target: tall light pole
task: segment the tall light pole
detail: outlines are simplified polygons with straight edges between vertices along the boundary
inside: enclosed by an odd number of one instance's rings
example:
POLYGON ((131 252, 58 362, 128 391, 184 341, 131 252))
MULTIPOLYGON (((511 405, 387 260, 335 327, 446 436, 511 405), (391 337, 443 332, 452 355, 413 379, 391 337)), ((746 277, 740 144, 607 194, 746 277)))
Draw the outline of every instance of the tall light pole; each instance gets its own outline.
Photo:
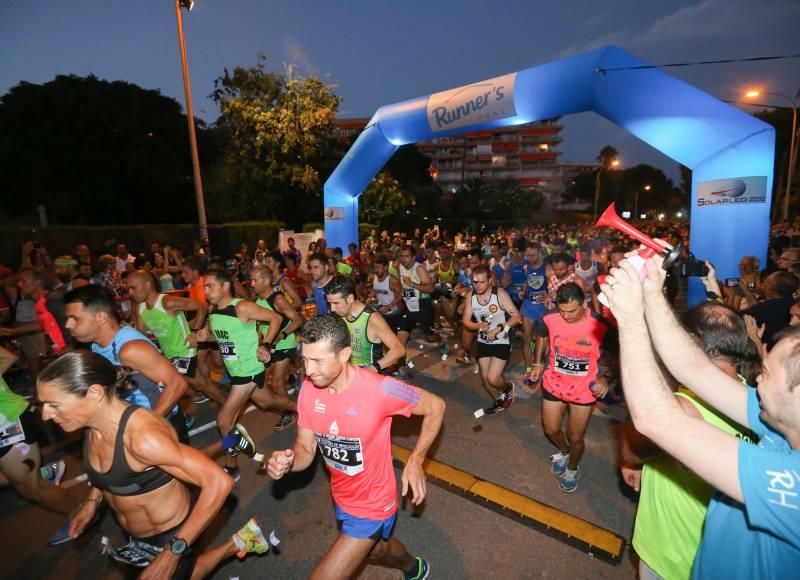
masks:
POLYGON ((600 167, 598 169, 595 179, 595 188, 594 211, 594 221, 597 221, 599 210, 599 205, 601 189, 601 178, 602 174, 608 167, 615 168, 620 165, 619 159, 614 158, 609 161, 603 160, 600 167))
MULTIPOLYGON (((640 191, 637 187, 635 194, 635 198, 634 219, 640 219, 639 208, 639 195, 640 191)), ((650 185, 645 185, 644 188, 645 191, 650 191, 651 187, 650 185)))
POLYGON ((185 94, 187 120, 191 153, 192 158, 194 185, 198 218, 200 230, 201 243, 208 239, 208 229, 197 145, 189 75, 185 42, 183 29, 182 8, 186 8, 189 12, 194 6, 193 0, 175 0, 176 15, 185 94))
POLYGON ((791 135, 786 188, 783 207, 783 222, 788 221, 790 195, 796 158, 796 141, 797 119, 797 106, 794 100, 788 96, 782 93, 772 92, 761 92, 757 90, 750 90, 744 95, 748 98, 752 98, 757 97, 762 94, 764 95, 777 96, 785 99, 790 103, 793 113, 793 117, 791 135))

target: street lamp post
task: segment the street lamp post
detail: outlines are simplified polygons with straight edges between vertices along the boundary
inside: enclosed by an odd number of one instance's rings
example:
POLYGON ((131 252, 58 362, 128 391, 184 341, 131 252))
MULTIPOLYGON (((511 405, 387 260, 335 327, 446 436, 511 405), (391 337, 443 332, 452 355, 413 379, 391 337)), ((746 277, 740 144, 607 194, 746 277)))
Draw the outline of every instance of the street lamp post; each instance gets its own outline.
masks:
POLYGON ((194 2, 190 0, 175 0, 177 24, 185 94, 187 121, 192 160, 194 185, 198 218, 200 230, 201 243, 208 239, 208 228, 197 144, 192 102, 190 83, 185 42, 183 29, 182 10, 185 6, 188 11, 192 9, 194 2))
POLYGON ((793 112, 793 116, 790 145, 789 158, 789 164, 787 174, 787 180, 783 208, 783 222, 788 221, 790 195, 796 158, 796 150, 797 112, 797 107, 794 99, 782 93, 772 92, 766 92, 762 93, 756 90, 751 90, 746 93, 746 97, 751 98, 759 96, 761 94, 780 97, 786 99, 790 104, 793 112))
MULTIPOLYGON (((640 190, 637 188, 635 192, 635 206, 633 215, 638 218, 640 216, 639 211, 639 196, 640 190)), ((650 191, 651 187, 650 185, 645 185, 644 188, 645 191, 650 191)))
MULTIPOLYGON (((601 188, 601 177, 603 172, 607 169, 605 160, 598 169, 595 179, 595 188, 594 211, 594 221, 596 222, 598 217, 601 188)), ((620 163, 619 159, 612 159, 609 163, 610 168, 614 168, 618 167, 620 163)))

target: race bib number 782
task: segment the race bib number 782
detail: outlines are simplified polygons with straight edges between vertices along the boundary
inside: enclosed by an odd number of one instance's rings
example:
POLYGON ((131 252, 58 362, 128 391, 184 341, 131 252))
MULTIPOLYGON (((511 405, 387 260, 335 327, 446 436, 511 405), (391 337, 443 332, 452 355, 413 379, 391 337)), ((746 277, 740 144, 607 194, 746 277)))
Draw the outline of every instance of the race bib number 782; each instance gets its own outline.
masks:
POLYGON ((316 434, 316 437, 322 456, 327 465, 333 469, 340 471, 349 476, 354 476, 364 470, 363 461, 363 452, 360 438, 349 438, 336 436, 316 434))

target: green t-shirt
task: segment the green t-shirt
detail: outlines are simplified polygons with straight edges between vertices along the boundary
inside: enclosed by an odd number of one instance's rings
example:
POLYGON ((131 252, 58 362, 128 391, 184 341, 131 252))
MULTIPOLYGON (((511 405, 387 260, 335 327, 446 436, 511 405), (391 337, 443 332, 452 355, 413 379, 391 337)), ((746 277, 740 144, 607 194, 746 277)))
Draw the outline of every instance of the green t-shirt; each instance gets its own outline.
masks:
POLYGON ((164 355, 171 359, 181 357, 195 357, 197 353, 196 349, 187 346, 185 340, 191 331, 184 313, 180 312, 174 316, 168 313, 165 308, 163 302, 165 298, 165 294, 160 294, 152 309, 148 308, 145 302, 139 303, 138 314, 141 319, 154 334, 164 355))
POLYGON ((257 357, 257 351, 259 344, 259 336, 256 322, 242 323, 238 318, 236 311, 236 305, 243 300, 235 297, 228 306, 222 309, 214 307, 209 317, 210 328, 217 340, 219 350, 229 375, 233 377, 250 377, 260 374, 265 370, 265 366, 257 357))
POLYGON ((7 423, 14 422, 19 418, 29 405, 28 401, 21 396, 13 392, 8 386, 2 376, 0 376, 0 427, 7 423))
POLYGON ((348 316, 343 317, 351 337, 351 347, 352 351, 350 363, 359 366, 363 365, 368 366, 383 357, 382 346, 382 342, 374 343, 370 341, 367 335, 367 329, 370 318, 375 311, 369 307, 365 307, 352 322, 348 316))
MULTIPOLYGON (((279 293, 274 292, 266 299, 259 298, 255 301, 257 305, 269 310, 277 313, 282 316, 281 330, 285 330, 292 322, 275 309, 274 302, 279 293)), ((285 350, 296 349, 297 345, 295 333, 291 333, 285 338, 274 345, 274 350, 285 350)), ((258 326, 261 334, 264 338, 268 335, 270 327, 269 323, 260 322, 258 326)))
MULTIPOLYGON (((663 455, 645 464, 642 474, 640 496, 632 543, 638 555, 648 566, 665 579, 685 579, 690 577, 695 556, 699 546, 708 505, 715 489, 671 456, 663 455)), ((687 389, 681 388, 676 395, 684 397, 696 407, 706 422, 729 434, 748 441, 752 440, 748 430, 720 414, 687 389)))

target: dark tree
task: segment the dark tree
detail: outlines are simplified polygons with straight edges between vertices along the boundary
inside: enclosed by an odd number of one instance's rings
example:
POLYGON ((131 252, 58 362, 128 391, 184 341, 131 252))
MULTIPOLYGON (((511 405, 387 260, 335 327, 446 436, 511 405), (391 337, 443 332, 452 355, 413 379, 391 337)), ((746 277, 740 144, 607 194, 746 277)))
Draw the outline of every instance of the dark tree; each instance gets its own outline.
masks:
POLYGON ((196 218, 186 121, 178 101, 123 81, 108 82, 92 76, 86 77, 60 76, 42 85, 23 82, 14 87, 0 99, 0 207, 11 217, 33 215, 38 205, 45 205, 51 223, 120 224, 150 222, 195 222, 196 218))

